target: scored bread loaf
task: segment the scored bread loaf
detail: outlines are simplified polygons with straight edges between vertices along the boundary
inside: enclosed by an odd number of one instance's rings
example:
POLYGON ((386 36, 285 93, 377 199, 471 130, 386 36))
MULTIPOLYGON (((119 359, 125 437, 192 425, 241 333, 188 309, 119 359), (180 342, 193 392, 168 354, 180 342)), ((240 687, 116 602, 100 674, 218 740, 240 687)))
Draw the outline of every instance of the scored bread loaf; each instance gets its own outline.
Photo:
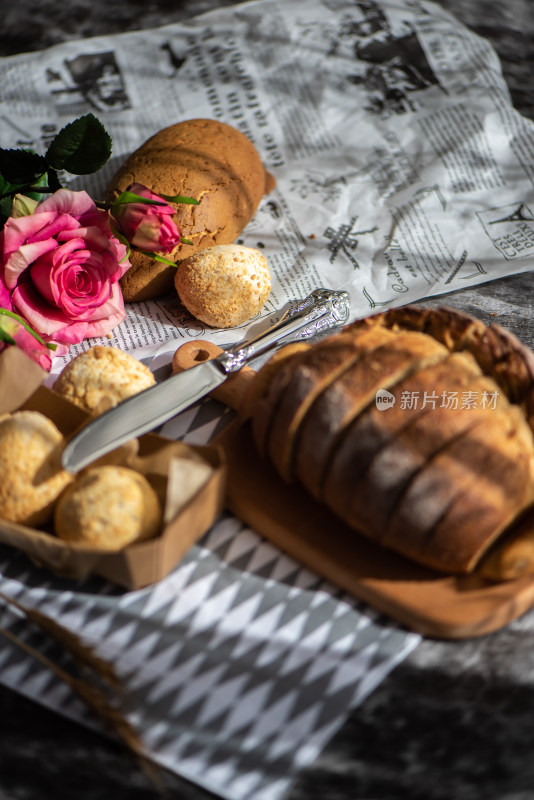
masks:
MULTIPOLYGON (((199 205, 179 204, 173 218, 183 234, 192 244, 180 243, 172 253, 164 255, 171 261, 178 262, 208 247, 233 243, 252 218, 263 195, 274 189, 275 179, 265 169, 258 152, 250 139, 234 127, 214 119, 189 119, 167 127, 155 134, 129 156, 112 178, 106 190, 106 200, 111 201, 133 183, 140 183, 156 193, 171 196, 182 195, 198 200, 199 205)), ((158 261, 133 249, 130 256, 132 266, 121 279, 122 293, 126 302, 151 299, 173 291, 176 267, 158 261)))
MULTIPOLYGON (((252 434, 259 453, 270 460, 284 481, 296 481, 357 531, 411 559, 445 573, 466 574, 484 564, 484 557, 490 550, 491 579, 506 577, 493 550, 507 540, 504 534, 525 518, 534 506, 534 356, 514 336, 497 325, 485 326, 480 320, 452 309, 409 306, 357 321, 325 341, 278 358, 278 368, 266 365, 259 371, 249 391, 256 401, 248 404, 252 434), (386 406, 377 401, 378 390, 388 393, 386 406)), ((534 572, 534 535, 530 567, 534 572)))
MULTIPOLYGON (((342 433, 354 419, 359 426, 357 435, 358 445, 357 463, 353 465, 350 476, 352 486, 356 475, 355 470, 362 472, 377 448, 380 440, 388 434, 388 428, 395 430, 399 425, 407 423, 410 413, 416 413, 413 409, 406 410, 394 405, 385 420, 381 414, 376 421, 380 423, 369 430, 369 404, 375 400, 377 391, 404 385, 415 364, 420 368, 427 367, 426 371, 415 374, 428 377, 427 382, 439 380, 441 372, 445 369, 442 360, 447 351, 435 341, 429 348, 428 343, 422 336, 396 336, 388 331, 391 340, 379 343, 379 347, 361 350, 359 358, 335 381, 330 384, 316 399, 302 423, 294 447, 295 473, 306 488, 318 499, 322 499, 325 473, 342 433), (366 420, 368 433, 364 436, 366 420)), ((374 410, 379 414, 375 405, 374 410)))
POLYGON ((377 529, 382 528, 412 477, 428 458, 456 436, 460 435, 475 424, 474 415, 466 410, 433 407, 433 402, 428 401, 423 405, 404 406, 401 398, 415 396, 433 398, 436 386, 446 382, 449 392, 465 390, 476 376, 476 364, 459 353, 410 375, 391 388, 395 402, 385 413, 375 406, 367 408, 352 424, 348 435, 337 439, 332 448, 330 458, 324 467, 320 498, 324 498, 329 505, 345 509, 342 516, 364 527, 368 518, 374 516, 377 529))

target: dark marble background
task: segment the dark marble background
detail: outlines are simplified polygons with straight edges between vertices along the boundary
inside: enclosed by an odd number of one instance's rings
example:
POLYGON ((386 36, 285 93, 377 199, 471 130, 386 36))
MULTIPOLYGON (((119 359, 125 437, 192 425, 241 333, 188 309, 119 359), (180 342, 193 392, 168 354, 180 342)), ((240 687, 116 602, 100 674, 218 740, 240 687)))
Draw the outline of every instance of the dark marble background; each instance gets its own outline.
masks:
MULTIPOLYGON (((353 714, 313 766, 301 772, 287 800, 534 800, 534 613, 530 613, 497 634, 463 642, 424 641, 353 714)), ((130 755, 119 746, 32 703, 0 686, 0 800, 101 800, 156 800, 160 795, 130 755)), ((217 6, 232 6, 232 0, 67 0, 20 0, 16 2, 1 2, 0 56, 40 49, 69 39, 139 29, 179 21, 217 6)), ((515 107, 534 120, 534 0, 442 0, 441 4, 478 33, 491 41, 499 55, 515 107)), ((429 304, 447 303, 508 327, 527 343, 534 346, 534 275, 528 272, 430 300, 429 304)), ((174 800, 208 800, 212 795, 173 775, 165 775, 166 795, 174 800)))

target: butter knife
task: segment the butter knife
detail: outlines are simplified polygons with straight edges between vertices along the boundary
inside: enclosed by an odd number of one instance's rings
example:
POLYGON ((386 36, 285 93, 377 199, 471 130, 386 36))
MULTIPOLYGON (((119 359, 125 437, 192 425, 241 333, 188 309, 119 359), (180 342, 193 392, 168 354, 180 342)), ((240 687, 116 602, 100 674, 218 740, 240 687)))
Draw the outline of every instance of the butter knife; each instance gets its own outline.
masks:
POLYGON ((187 408, 222 384, 232 374, 255 358, 272 348, 288 341, 308 338, 345 324, 348 320, 350 306, 348 292, 318 289, 304 299, 290 304, 272 327, 239 345, 233 350, 226 350, 215 358, 198 364, 128 398, 88 423, 67 444, 62 455, 62 465, 65 470, 74 473, 131 439, 154 429, 187 408))

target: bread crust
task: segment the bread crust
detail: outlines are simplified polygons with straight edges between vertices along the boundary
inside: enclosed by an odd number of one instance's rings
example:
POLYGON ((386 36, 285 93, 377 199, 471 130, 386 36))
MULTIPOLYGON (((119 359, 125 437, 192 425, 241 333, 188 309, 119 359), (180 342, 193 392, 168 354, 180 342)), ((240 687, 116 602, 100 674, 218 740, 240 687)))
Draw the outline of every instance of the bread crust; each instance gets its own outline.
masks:
POLYGON ((532 454, 530 442, 525 442, 523 420, 518 419, 515 427, 513 415, 494 412, 463 435, 455 440, 429 460, 410 483, 390 520, 383 543, 407 554, 417 552, 421 562, 446 572, 470 572, 491 543, 534 499, 534 483, 532 479, 532 454))
POLYGON ((310 346, 309 342, 300 341, 291 343, 282 347, 274 353, 271 357, 257 372, 254 379, 248 385, 246 391, 239 408, 239 414, 242 419, 252 417, 259 402, 264 400, 275 375, 289 359, 297 355, 302 355, 310 346))
POLYGON ((257 401, 251 421, 252 433, 256 448, 262 456, 267 456, 270 428, 280 400, 283 396, 290 381, 294 370, 306 355, 308 348, 289 356, 281 361, 278 366, 269 377, 269 382, 267 386, 262 386, 258 394, 257 401))

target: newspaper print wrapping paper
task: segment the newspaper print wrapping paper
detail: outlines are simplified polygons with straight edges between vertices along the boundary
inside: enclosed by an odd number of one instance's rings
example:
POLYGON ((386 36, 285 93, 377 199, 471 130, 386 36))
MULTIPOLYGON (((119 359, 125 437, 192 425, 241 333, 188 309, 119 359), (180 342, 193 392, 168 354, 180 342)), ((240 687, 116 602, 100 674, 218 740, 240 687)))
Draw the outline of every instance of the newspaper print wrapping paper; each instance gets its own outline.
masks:
MULTIPOLYGON (((0 138, 5 146, 31 146, 41 151, 58 128, 84 112, 94 111, 114 137, 112 160, 94 177, 73 179, 71 185, 98 196, 123 158, 160 128, 190 117, 214 117, 235 126, 252 139, 278 185, 264 200, 239 241, 265 251, 273 278, 266 313, 321 286, 350 292, 353 317, 531 268, 534 243, 534 125, 513 109, 495 52, 487 42, 471 33, 439 6, 420 0, 259 0, 208 13, 189 22, 141 32, 69 42, 46 51, 0 59, 0 138)), ((243 337, 244 330, 210 331, 189 317, 172 297, 130 305, 127 319, 106 343, 134 351, 138 357, 161 355, 168 360, 178 341, 205 336, 223 345, 243 337)), ((64 365, 64 359, 56 359, 56 371, 64 365)), ((86 341, 70 355, 90 345, 86 341)))
MULTIPOLYGON (((312 761, 349 714, 420 641, 419 635, 408 633, 295 562, 232 516, 224 515, 167 578, 144 590, 126 593, 95 577, 81 584, 51 578, 50 574, 31 566, 25 556, 0 547, 0 590, 76 632, 115 668, 126 689, 120 708, 141 735, 144 748, 156 762, 230 800, 277 800, 286 792, 296 771, 312 761)), ((95 724, 77 697, 51 672, 10 643, 0 640, 0 680, 7 686, 87 725, 95 724)), ((220 405, 209 400, 180 416, 173 424, 173 433, 196 445, 206 441, 223 423, 220 405)), ((62 656, 14 611, 0 604, 0 624, 60 662, 62 656)))
MULTIPOLYGON (((250 135, 279 185, 263 202, 239 241, 265 250, 274 281, 265 313, 322 285, 350 292, 353 317, 532 267, 534 127, 513 110, 495 52, 436 5, 419 0, 258 0, 151 31, 70 42, 43 52, 0 59, 0 135, 3 146, 46 148, 47 138, 76 116, 93 110, 114 137, 113 160, 94 178, 70 180, 71 188, 84 188, 97 197, 122 159, 159 128, 183 118, 206 116, 224 120, 250 135)), ((140 732, 152 758, 226 798, 279 799, 297 769, 310 762, 353 709, 419 641, 287 557, 231 516, 224 516, 167 578, 152 588, 127 594, 96 579, 72 586, 33 567, 24 556, 2 548, 0 589, 78 632, 118 668, 127 688, 124 710, 140 732)), ((130 351, 162 375, 176 346, 189 338, 208 337, 222 346, 243 337, 244 331, 206 331, 171 298, 130 305, 126 320, 105 343, 130 351)), ((84 708, 53 675, 3 641, 0 650, 0 681, 87 724, 92 724, 84 708)), ((197 443, 206 442, 219 424, 220 412, 209 401, 166 424, 162 433, 197 443)), ((39 639, 13 611, 3 610, 2 623, 34 642, 39 639)), ((70 358, 97 341, 71 348, 70 358)), ((55 359, 55 373, 66 359, 55 359)))

